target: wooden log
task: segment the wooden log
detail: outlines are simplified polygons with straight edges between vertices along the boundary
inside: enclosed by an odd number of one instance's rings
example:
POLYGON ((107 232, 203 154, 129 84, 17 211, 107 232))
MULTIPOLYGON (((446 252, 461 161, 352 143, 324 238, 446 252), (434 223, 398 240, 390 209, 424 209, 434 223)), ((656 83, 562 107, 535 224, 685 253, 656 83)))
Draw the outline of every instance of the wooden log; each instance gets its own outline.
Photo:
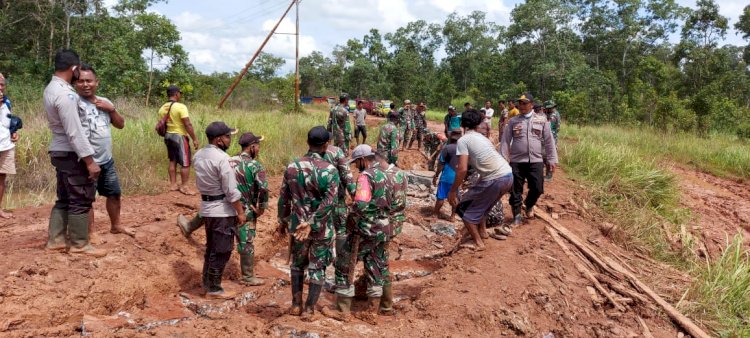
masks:
POLYGON ((556 231, 549 227, 546 227, 546 229, 553 239, 561 248, 574 264, 578 271, 591 282, 592 282, 596 290, 600 293, 618 310, 624 313, 627 309, 616 300, 599 282, 591 271, 581 264, 556 232, 556 231))
POLYGON ((643 330, 643 337, 646 338, 654 338, 654 337, 650 330, 643 319, 639 316, 636 317, 636 318, 643 330))
POLYGON ((611 268, 600 258, 598 254, 584 243, 578 236, 574 234, 554 220, 547 214, 541 210, 536 212, 536 215, 548 223, 561 236, 567 239, 572 244, 602 271, 610 274, 619 279, 624 279, 624 276, 611 268))
POLYGON ((629 282, 635 286, 652 299, 676 322, 692 336, 698 338, 709 338, 710 336, 688 318, 682 314, 655 292, 631 273, 625 269, 618 263, 611 259, 605 257, 605 259, 610 266, 615 269, 628 278, 629 282))

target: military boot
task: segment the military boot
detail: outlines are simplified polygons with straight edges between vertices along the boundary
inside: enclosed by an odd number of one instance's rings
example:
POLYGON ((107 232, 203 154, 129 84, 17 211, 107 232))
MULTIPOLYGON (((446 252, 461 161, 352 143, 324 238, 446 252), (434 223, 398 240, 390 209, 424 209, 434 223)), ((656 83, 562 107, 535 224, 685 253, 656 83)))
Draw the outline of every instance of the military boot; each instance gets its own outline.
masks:
POLYGON ((348 314, 351 313, 351 309, 353 298, 354 297, 347 297, 337 293, 336 298, 336 306, 338 310, 339 311, 344 314, 348 314))
POLYGON ((305 303, 305 308, 304 312, 308 314, 314 314, 315 310, 315 305, 317 304, 320 294, 322 290, 322 285, 313 283, 309 283, 308 294, 307 299, 305 303))
POLYGON ((261 279, 254 276, 254 255, 250 254, 240 254, 240 263, 242 278, 242 283, 249 286, 259 286, 264 284, 264 280, 261 279))
POLYGON ((383 287, 383 292, 381 298, 380 297, 379 312, 383 315, 394 315, 393 304, 393 299, 392 286, 391 282, 386 282, 383 287))
POLYGON ((67 210, 56 208, 51 209, 48 231, 48 241, 46 247, 47 250, 64 250, 67 248, 65 236, 67 231, 67 222, 68 214, 67 210))
POLYGON ((292 295, 293 295, 292 302, 292 306, 290 310, 290 315, 300 316, 302 312, 302 301, 303 291, 304 273, 301 271, 294 271, 294 269, 291 273, 292 295))
POLYGON ((221 285, 222 275, 222 270, 218 269, 208 269, 208 275, 209 287, 206 293, 206 298, 213 299, 231 299, 235 297, 235 293, 230 291, 224 290, 221 285))
POLYGON ((89 244, 88 230, 89 224, 89 217, 87 212, 86 214, 68 215, 68 229, 71 246, 68 253, 78 253, 90 255, 96 257, 101 257, 106 256, 107 252, 101 249, 96 249, 89 244))

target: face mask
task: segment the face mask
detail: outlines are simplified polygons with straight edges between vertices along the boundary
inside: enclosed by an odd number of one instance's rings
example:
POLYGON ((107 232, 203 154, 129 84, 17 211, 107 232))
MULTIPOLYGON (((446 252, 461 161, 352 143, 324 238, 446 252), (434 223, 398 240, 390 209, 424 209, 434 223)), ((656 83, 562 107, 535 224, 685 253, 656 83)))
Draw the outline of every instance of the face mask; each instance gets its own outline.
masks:
POLYGON ((220 144, 217 144, 217 147, 221 149, 221 150, 226 152, 226 150, 230 147, 224 143, 223 140, 222 140, 220 144))

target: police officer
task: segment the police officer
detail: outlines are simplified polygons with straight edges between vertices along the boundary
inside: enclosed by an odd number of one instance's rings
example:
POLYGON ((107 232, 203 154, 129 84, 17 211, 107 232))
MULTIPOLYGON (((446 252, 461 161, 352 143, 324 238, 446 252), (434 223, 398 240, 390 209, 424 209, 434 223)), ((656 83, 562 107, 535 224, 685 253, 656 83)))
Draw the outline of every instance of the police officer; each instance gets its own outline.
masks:
POLYGON ((342 149, 345 155, 348 155, 349 151, 349 143, 351 139, 351 125, 348 113, 347 104, 348 106, 348 98, 345 96, 340 96, 339 103, 330 110, 328 122, 328 130, 332 136, 334 145, 342 149))
POLYGON ((320 295, 325 279, 325 269, 331 263, 334 234, 333 218, 340 180, 337 169, 323 158, 328 146, 329 134, 324 127, 318 126, 311 129, 308 133, 307 141, 309 149, 306 155, 293 161, 286 167, 279 199, 279 214, 280 232, 284 233, 287 226, 291 235, 290 242, 291 263, 290 268, 292 287, 292 307, 289 312, 294 315, 302 315, 302 300, 304 269, 308 270, 309 286, 308 296, 304 306, 305 317, 314 315, 314 308, 320 295))
POLYGON ((57 199, 51 211, 48 232, 49 236, 46 248, 50 250, 59 250, 69 248, 69 252, 87 254, 97 257, 106 255, 105 251, 92 247, 89 242, 88 215, 95 197, 95 185, 101 170, 94 159, 94 150, 84 132, 82 122, 86 112, 81 107, 80 98, 71 85, 72 81, 79 76, 80 58, 73 50, 58 50, 55 56, 55 73, 44 92, 44 104, 50 130, 52 135, 49 150, 52 164, 55 168, 57 179, 57 199))
MULTIPOLYGON (((359 242, 357 258, 363 260, 367 281, 368 309, 364 315, 369 318, 377 312, 377 306, 383 293, 383 286, 390 277, 388 266, 388 259, 385 249, 389 234, 391 202, 387 187, 387 177, 377 161, 374 153, 369 145, 364 144, 356 147, 352 153, 351 163, 355 164, 360 172, 357 183, 357 187, 351 212, 353 232, 358 238, 351 236, 347 244, 348 251, 352 252, 356 242, 359 242)), ((337 306, 341 312, 348 313, 351 307, 351 301, 354 294, 354 287, 349 283, 348 272, 345 279, 346 287, 337 289, 337 306)))
POLYGON ((509 199, 514 217, 513 225, 520 225, 523 220, 521 213, 523 186, 528 181, 528 192, 524 204, 527 218, 534 218, 534 205, 544 190, 543 170, 544 172, 543 154, 545 154, 549 163, 551 172, 554 172, 557 162, 557 153, 549 122, 544 114, 537 114, 533 112, 533 95, 526 93, 517 100, 520 113, 510 119, 503 133, 501 145, 501 154, 509 161, 513 171, 514 181, 510 199, 509 199))
POLYGON ((196 186, 201 195, 200 216, 204 219, 207 239, 203 270, 203 285, 206 290, 206 297, 223 299, 232 298, 234 294, 223 289, 221 285, 222 275, 233 249, 237 226, 245 223, 246 218, 241 199, 242 195, 237 187, 236 175, 230 163, 230 158, 226 151, 231 143, 231 135, 237 133, 236 129, 229 128, 224 122, 218 121, 210 123, 205 132, 210 144, 196 152, 193 162, 196 175, 196 186))

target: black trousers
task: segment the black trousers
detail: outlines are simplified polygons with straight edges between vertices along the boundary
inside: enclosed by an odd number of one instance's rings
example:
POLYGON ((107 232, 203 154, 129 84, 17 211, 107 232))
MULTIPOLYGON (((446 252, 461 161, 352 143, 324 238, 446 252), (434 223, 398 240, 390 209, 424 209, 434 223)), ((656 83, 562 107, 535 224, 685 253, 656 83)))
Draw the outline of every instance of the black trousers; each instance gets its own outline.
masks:
POLYGON ((204 217, 207 242, 204 257, 204 268, 203 272, 204 276, 211 272, 221 274, 231 256, 234 245, 237 218, 234 216, 230 217, 204 217))
POLYGON ((521 212, 524 184, 528 181, 528 190, 525 201, 522 203, 528 208, 534 206, 539 198, 544 192, 543 182, 544 170, 544 162, 537 163, 511 163, 514 178, 512 191, 509 199, 509 203, 512 208, 513 215, 517 215, 521 212))
POLYGON ((88 179, 89 174, 85 164, 82 160, 79 160, 75 152, 70 152, 50 151, 51 163, 56 170, 57 186, 56 190, 57 198, 54 208, 65 210, 70 214, 75 215, 87 214, 92 207, 96 191, 96 181, 88 179))

